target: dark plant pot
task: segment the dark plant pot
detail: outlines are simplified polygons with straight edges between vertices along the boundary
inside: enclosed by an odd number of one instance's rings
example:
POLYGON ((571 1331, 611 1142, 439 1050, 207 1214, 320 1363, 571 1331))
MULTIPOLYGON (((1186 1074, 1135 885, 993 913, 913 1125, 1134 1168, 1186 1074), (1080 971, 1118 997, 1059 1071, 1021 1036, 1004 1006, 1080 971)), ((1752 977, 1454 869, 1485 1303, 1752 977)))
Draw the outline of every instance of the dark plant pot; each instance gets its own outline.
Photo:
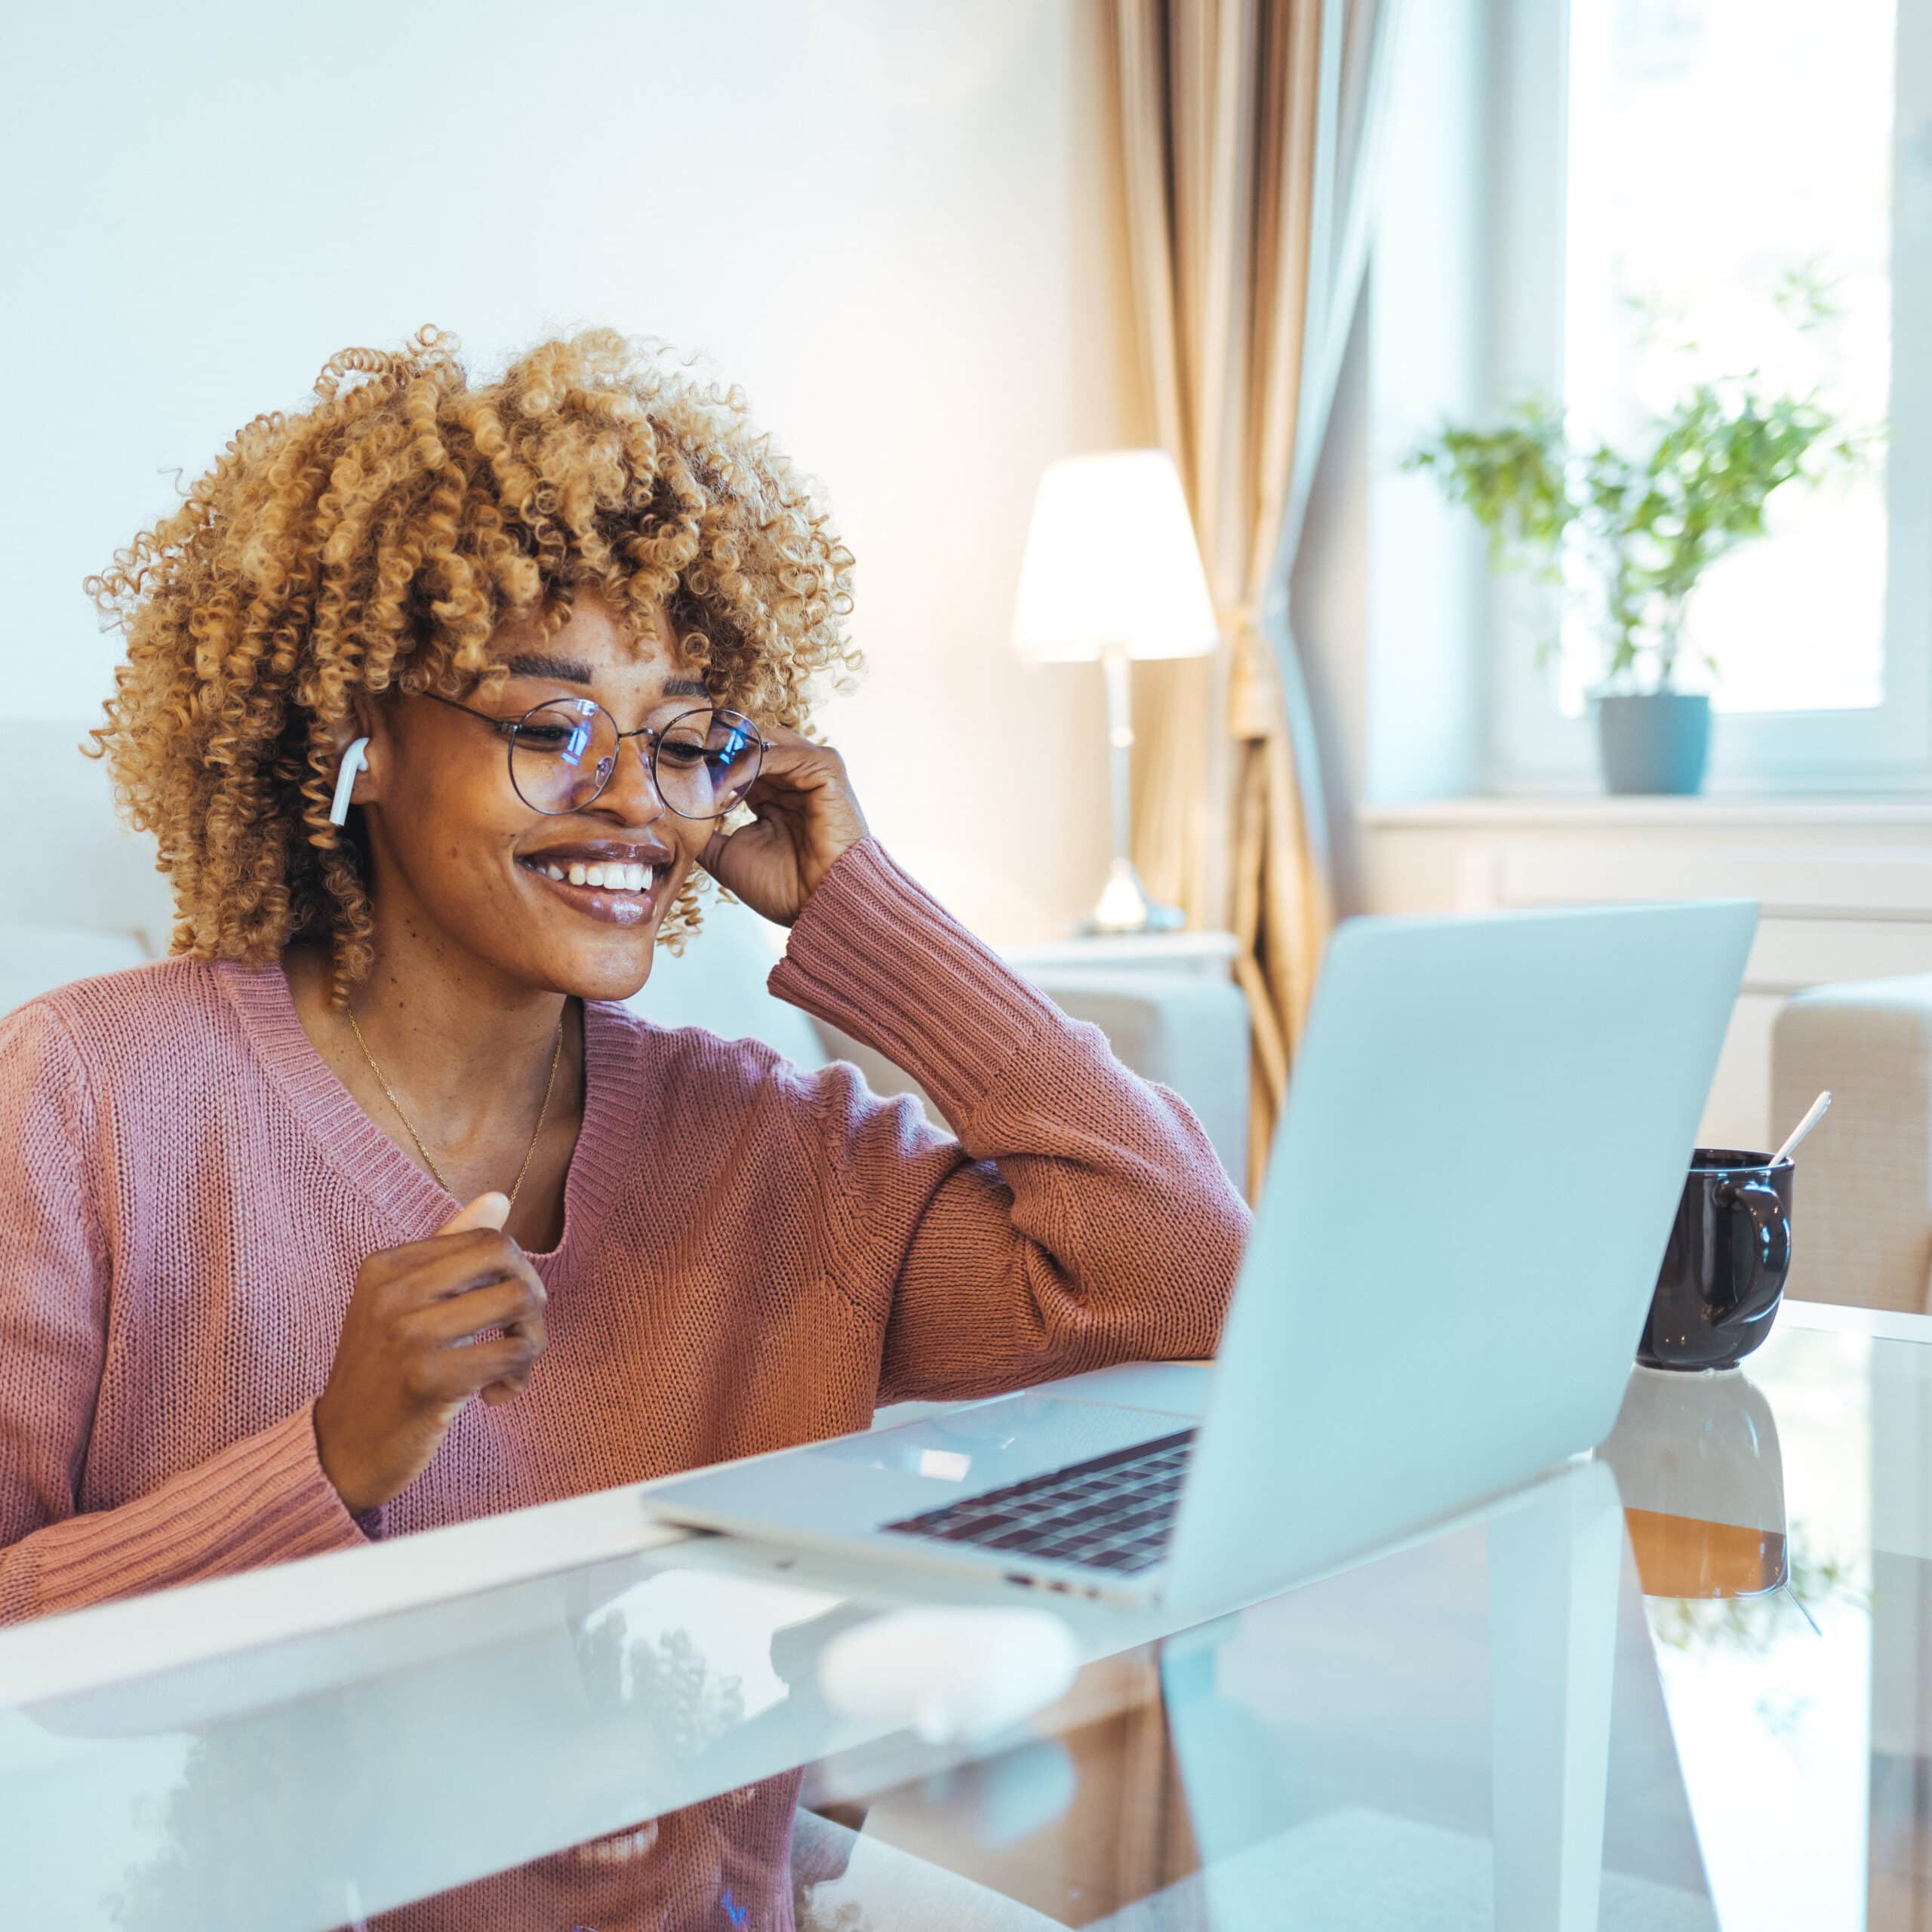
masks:
POLYGON ((1605 694, 1595 699, 1602 772, 1607 790, 1614 794, 1693 795, 1701 789, 1708 757, 1711 716, 1709 698, 1703 693, 1665 692, 1605 694))

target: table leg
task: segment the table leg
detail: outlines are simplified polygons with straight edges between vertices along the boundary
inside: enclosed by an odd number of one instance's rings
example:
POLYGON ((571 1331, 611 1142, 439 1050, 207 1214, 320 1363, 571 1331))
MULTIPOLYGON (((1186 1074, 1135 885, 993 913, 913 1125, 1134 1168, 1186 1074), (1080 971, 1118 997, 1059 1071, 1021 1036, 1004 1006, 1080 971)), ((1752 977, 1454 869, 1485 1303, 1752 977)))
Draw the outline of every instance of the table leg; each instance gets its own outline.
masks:
POLYGON ((1623 1522, 1615 1483, 1607 1467, 1593 1462, 1504 1513, 1488 1526, 1492 1799, 1496 1924, 1499 1932, 1595 1932, 1598 1918, 1623 1522))

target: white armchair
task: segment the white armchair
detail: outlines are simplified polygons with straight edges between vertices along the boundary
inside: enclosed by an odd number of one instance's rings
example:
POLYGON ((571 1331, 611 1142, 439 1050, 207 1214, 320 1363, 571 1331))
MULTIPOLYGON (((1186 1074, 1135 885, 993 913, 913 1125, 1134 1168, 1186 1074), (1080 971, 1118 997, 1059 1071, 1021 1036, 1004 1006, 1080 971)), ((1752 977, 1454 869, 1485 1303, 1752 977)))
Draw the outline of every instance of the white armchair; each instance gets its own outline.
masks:
POLYGON ((1795 1183, 1793 1259, 1787 1291, 1799 1298, 1915 1312, 1927 1311, 1928 1268, 1932 1266, 1932 974, 1819 986, 1794 995, 1780 1011, 1773 1030, 1773 1119, 1795 1123, 1819 1091, 1829 1088, 1835 1096, 1831 1113, 1805 1143, 1795 1183))
MULTIPOLYGON (((1245 999, 1230 981, 1133 961, 1118 968, 1106 962, 1103 948, 1084 964, 1063 949, 1017 949, 1013 965, 1071 1017, 1098 1025, 1121 1060, 1143 1077, 1168 1086, 1189 1103, 1237 1186, 1244 1181, 1248 1099, 1249 1029, 1245 999)), ((706 908, 704 928, 681 958, 660 953, 648 985, 632 1004, 660 1025, 699 1024, 724 1036, 759 1038, 801 1066, 812 1067, 844 1059, 857 1066, 875 1093, 914 1093, 934 1120, 946 1124, 915 1081, 874 1050, 770 995, 763 983, 782 946, 782 936, 739 904, 715 903, 706 908)))

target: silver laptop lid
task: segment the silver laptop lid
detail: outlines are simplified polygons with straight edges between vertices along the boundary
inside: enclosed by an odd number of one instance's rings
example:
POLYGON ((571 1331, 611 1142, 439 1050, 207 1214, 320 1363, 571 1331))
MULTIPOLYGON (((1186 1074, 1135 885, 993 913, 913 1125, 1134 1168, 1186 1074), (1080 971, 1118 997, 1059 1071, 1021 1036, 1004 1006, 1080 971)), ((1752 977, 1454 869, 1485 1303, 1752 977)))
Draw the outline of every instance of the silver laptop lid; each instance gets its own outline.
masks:
POLYGON ((1162 1595, 1190 1606, 1247 1601, 1596 1444, 1614 1425, 1758 918, 1755 903, 1742 900, 1457 918, 1351 920, 1330 941, 1181 1501, 1162 1595))

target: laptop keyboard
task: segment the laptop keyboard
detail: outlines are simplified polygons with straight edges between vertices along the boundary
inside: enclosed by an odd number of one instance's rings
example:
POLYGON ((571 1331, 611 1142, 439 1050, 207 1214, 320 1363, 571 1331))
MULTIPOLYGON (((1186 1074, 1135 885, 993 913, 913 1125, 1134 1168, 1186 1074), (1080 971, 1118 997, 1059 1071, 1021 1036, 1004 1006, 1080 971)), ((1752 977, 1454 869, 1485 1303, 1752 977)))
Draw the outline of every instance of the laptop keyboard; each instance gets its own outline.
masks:
POLYGON ((1156 1441, 1090 1460, 884 1525, 885 1530, 1127 1574, 1143 1571, 1158 1561, 1164 1549, 1195 1431, 1189 1429, 1156 1441))

